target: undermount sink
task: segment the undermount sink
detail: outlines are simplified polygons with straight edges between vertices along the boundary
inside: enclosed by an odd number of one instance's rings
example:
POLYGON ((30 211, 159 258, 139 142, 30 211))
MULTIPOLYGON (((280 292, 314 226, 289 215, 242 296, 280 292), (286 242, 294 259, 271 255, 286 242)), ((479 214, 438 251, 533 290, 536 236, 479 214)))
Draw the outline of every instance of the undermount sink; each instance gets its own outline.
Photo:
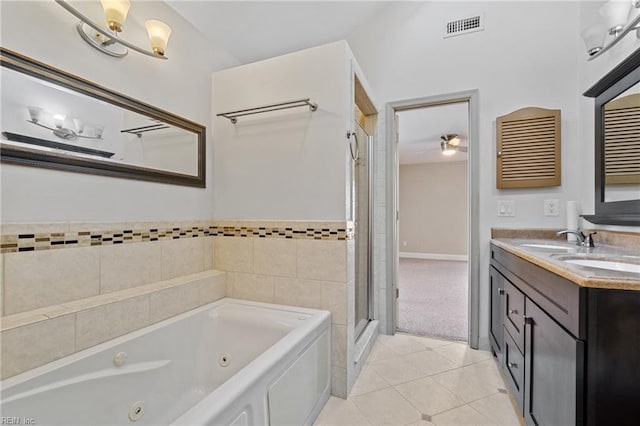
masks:
POLYGON ((520 244, 525 247, 538 248, 548 249, 559 250, 573 250, 576 248, 574 247, 570 247, 562 245, 547 244, 535 243, 523 243, 525 244, 520 244))
POLYGON ((614 271, 629 272, 633 273, 640 274, 640 264, 636 264, 623 262, 606 260, 586 259, 565 259, 562 261, 569 263, 584 266, 595 268, 604 269, 614 271))

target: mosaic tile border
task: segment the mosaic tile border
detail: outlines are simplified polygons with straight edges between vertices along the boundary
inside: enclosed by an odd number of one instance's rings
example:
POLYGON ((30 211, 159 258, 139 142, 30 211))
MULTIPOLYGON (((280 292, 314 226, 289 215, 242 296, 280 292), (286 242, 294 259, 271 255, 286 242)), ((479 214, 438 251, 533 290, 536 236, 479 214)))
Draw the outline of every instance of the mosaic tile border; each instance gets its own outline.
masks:
POLYGON ((0 253, 28 252, 55 249, 85 247, 159 241, 214 236, 296 239, 329 240, 348 240, 354 238, 354 231, 352 226, 348 223, 344 226, 337 227, 320 225, 316 227, 312 226, 301 226, 292 222, 291 226, 244 226, 240 225, 226 226, 218 225, 137 229, 133 228, 105 231, 106 230, 92 231, 40 233, 27 233, 0 235, 0 253))

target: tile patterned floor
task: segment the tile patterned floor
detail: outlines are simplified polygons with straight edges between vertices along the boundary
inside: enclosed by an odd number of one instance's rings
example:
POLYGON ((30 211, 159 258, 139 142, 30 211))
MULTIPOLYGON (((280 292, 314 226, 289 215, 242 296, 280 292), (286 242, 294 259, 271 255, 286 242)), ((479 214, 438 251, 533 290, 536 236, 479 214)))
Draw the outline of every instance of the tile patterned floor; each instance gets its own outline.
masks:
POLYGON ((489 352, 470 350, 466 344, 403 334, 391 336, 380 336, 370 354, 366 363, 347 400, 331 397, 316 421, 315 426, 364 425, 523 425, 524 421, 516 412, 494 359, 489 352))

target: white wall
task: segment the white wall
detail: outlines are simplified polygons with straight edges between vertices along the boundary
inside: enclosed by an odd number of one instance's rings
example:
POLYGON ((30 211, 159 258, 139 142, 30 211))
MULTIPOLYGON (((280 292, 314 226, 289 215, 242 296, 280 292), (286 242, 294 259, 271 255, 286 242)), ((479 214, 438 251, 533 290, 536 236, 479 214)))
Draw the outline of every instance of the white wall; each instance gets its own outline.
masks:
POLYGON ((455 161, 400 165, 399 170, 399 228, 400 252, 411 253, 454 255, 466 255, 468 251, 468 222, 467 161, 455 161))
MULTIPOLYGON (((64 70, 207 126, 207 189, 200 189, 103 177, 2 164, 0 168, 2 199, 1 213, 3 222, 66 221, 94 221, 196 219, 211 218, 213 214, 213 191, 210 75, 212 71, 235 65, 237 61, 222 49, 205 40, 192 26, 163 2, 133 2, 126 24, 124 37, 145 47, 148 43, 143 21, 154 17, 167 22, 173 30, 167 51, 168 60, 162 61, 132 52, 123 59, 112 58, 97 51, 80 39, 74 27, 77 19, 53 2, 17 1, 1 1, 0 5, 2 46, 64 70)), ((80 10, 97 21, 104 20, 100 2, 71 2, 80 10)))
POLYGON ((352 113, 349 108, 350 81, 348 51, 343 41, 213 73, 214 114, 308 97, 319 105, 315 113, 305 107, 241 117, 235 125, 224 117, 214 117, 214 174, 215 202, 214 214, 216 218, 306 220, 345 220, 347 212, 346 139, 346 124, 352 113))
MULTIPOLYGON (((640 41, 633 32, 611 49, 593 60, 587 61, 586 49, 581 49, 579 57, 578 78, 579 85, 578 89, 579 105, 579 138, 581 146, 579 153, 578 162, 584 167, 580 167, 580 181, 584 184, 580 186, 580 199, 583 213, 594 214, 594 199, 595 161, 594 100, 581 95, 613 68, 633 52, 640 47, 640 41)), ((602 1, 593 1, 589 2, 580 2, 580 29, 585 28, 600 19, 598 9, 606 2, 602 1)), ((593 225, 583 220, 584 227, 640 232, 640 227, 628 227, 593 225)), ((635 10, 631 13, 640 14, 640 10, 635 10)))
POLYGON ((577 160, 581 147, 578 141, 578 83, 576 77, 579 46, 579 4, 575 2, 404 2, 392 4, 349 36, 347 40, 379 100, 385 102, 437 95, 479 88, 480 130, 480 173, 472 179, 478 179, 480 191, 480 342, 486 342, 488 323, 488 302, 487 298, 490 228, 495 227, 516 227, 559 228, 564 226, 565 201, 578 198, 581 186, 580 175, 581 164, 577 160), (519 190, 497 190, 495 183, 495 118, 528 105, 562 109, 562 187, 519 190), (485 31, 446 39, 442 37, 443 22, 485 12, 485 31), (515 200, 516 216, 512 218, 497 218, 497 202, 501 199, 515 200), (556 217, 543 217, 543 201, 548 198, 560 199, 560 215, 556 217))

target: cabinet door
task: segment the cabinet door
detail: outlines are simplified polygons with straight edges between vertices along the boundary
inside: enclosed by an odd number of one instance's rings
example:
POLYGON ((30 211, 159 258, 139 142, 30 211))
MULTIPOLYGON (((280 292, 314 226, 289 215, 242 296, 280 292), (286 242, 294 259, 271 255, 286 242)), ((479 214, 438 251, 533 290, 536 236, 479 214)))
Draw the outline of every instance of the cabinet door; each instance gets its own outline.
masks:
POLYGON ((501 364, 502 364, 503 340, 503 322, 504 300, 504 277, 494 268, 490 266, 490 304, 491 302, 490 311, 491 318, 490 323, 490 337, 492 348, 501 364))
POLYGON ((525 295, 508 280, 505 277, 504 282, 504 290, 505 294, 504 301, 504 326, 508 331, 521 352, 524 352, 524 325, 525 303, 525 295))
POLYGON ((524 413, 527 424, 532 425, 571 425, 582 424, 583 416, 579 414, 578 407, 582 408, 582 401, 578 401, 578 367, 583 365, 577 357, 582 354, 582 346, 583 342, 576 339, 561 327, 527 297, 525 304, 526 318, 525 336, 525 390, 524 413))

